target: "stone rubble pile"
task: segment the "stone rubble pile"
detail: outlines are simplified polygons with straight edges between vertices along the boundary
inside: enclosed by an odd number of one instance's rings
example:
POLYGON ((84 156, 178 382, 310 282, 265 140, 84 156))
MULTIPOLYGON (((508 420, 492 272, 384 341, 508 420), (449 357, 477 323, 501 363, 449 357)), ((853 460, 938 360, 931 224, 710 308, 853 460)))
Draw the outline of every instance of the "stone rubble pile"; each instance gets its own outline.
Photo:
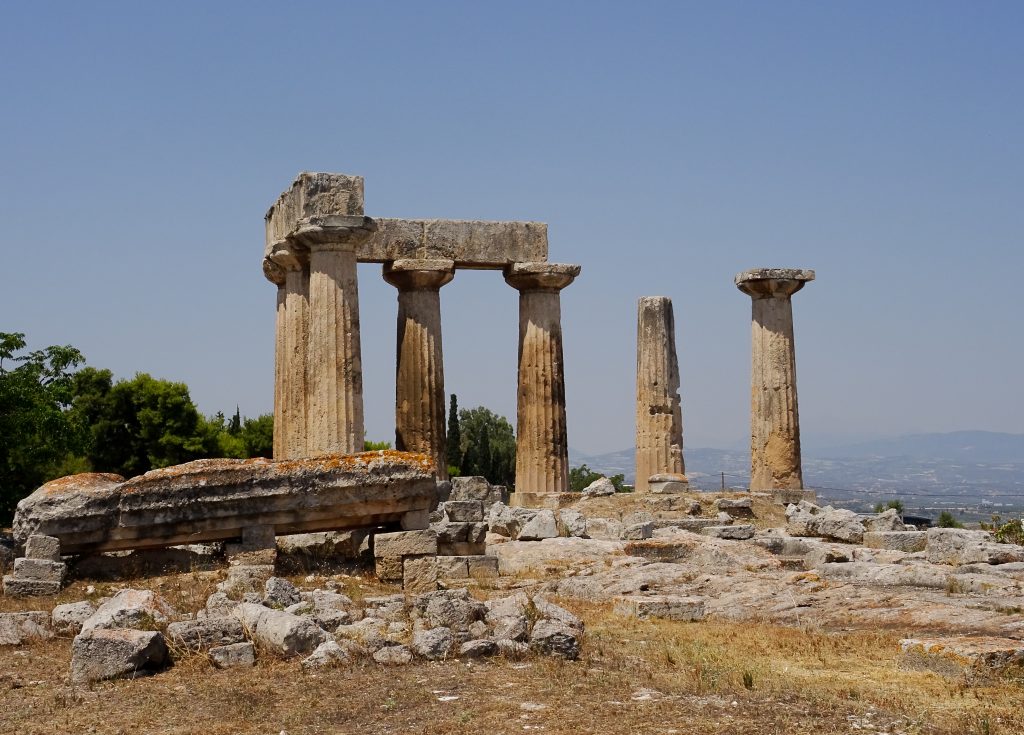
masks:
POLYGON ((264 579, 248 570, 225 582, 195 615, 181 615, 157 594, 147 590, 125 589, 95 605, 89 601, 59 605, 50 613, 43 611, 0 614, 0 645, 23 645, 52 638, 55 632, 72 636, 71 681, 81 683, 117 678, 132 678, 159 671, 176 658, 203 652, 216 668, 253 666, 260 655, 302 658, 303 669, 314 670, 370 658, 385 665, 403 665, 415 660, 473 659, 501 655, 517 658, 533 653, 577 659, 585 628, 580 618, 542 597, 521 593, 484 602, 474 599, 466 589, 436 590, 416 596, 400 594, 364 598, 359 604, 334 589, 299 590, 286 579, 271 576, 264 579), (224 590, 229 588, 238 599, 231 600, 224 590))

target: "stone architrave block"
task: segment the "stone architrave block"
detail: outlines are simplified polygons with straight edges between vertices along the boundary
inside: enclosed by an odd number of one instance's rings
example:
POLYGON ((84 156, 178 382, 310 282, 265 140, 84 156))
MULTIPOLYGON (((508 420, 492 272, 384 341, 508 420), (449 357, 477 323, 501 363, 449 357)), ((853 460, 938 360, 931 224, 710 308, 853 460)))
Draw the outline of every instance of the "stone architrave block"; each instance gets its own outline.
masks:
POLYGON ((378 534, 374 537, 374 554, 376 558, 427 555, 436 555, 438 540, 437 534, 431 529, 406 531, 378 534))
POLYGON ((424 556, 403 559, 403 589, 408 594, 422 594, 435 591, 437 587, 438 575, 438 568, 435 556, 424 556))
POLYGON ((868 531, 864 533, 862 544, 868 548, 883 549, 901 551, 912 553, 926 550, 927 532, 923 531, 868 531))
POLYGON ((476 500, 449 500, 445 505, 445 511, 448 521, 453 522, 469 522, 473 523, 482 522, 484 519, 483 502, 476 500))
POLYGON ((25 544, 25 554, 26 558, 38 560, 44 560, 54 562, 61 562, 61 550, 60 541, 57 537, 32 534, 27 540, 25 544))
POLYGON ((51 582, 59 584, 63 582, 68 566, 64 563, 35 558, 17 558, 14 563, 14 576, 19 579, 47 582, 51 582))
POLYGON ((618 614, 642 619, 651 618, 661 618, 679 621, 697 621, 703 619, 705 613, 704 602, 703 598, 671 595, 657 595, 643 596, 635 595, 615 598, 613 610, 618 614))

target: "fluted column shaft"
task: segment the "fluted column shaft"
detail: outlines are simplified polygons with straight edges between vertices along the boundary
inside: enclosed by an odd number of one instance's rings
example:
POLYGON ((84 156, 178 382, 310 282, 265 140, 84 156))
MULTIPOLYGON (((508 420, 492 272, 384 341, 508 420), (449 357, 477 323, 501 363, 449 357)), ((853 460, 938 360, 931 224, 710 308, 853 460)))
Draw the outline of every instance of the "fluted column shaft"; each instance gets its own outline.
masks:
POLYGON ((286 291, 285 284, 285 273, 283 269, 268 258, 264 260, 263 267, 265 276, 277 286, 276 293, 274 360, 274 413, 273 436, 273 458, 281 458, 285 457, 285 434, 283 412, 286 367, 285 360, 286 291))
POLYGON ((440 303, 440 288, 454 277, 454 261, 432 261, 400 260, 384 267, 384 279, 398 289, 397 345, 396 356, 396 449, 422 453, 432 458, 439 480, 448 480, 445 414, 445 396, 440 303))
POLYGON ((362 451, 364 444, 364 426, 356 253, 354 243, 310 243, 309 287, 310 329, 308 356, 308 379, 307 450, 310 456, 326 453, 353 453, 362 451))
POLYGON ((560 298, 560 290, 570 284, 579 272, 579 266, 543 263, 530 264, 515 264, 505 272, 506 281, 520 292, 519 347, 517 415, 516 493, 556 493, 568 491, 568 452, 560 298))
POLYGON ((679 371, 675 343, 674 317, 671 299, 664 297, 644 297, 639 300, 638 310, 636 407, 636 468, 635 491, 646 492, 649 488, 648 478, 653 475, 677 475, 679 481, 685 481, 684 472, 682 420, 679 371))
POLYGON ((791 296, 815 277, 813 271, 773 269, 747 272, 736 277, 736 285, 752 299, 751 457, 751 491, 803 488, 794 337, 791 296))
POLYGON ((304 255, 293 250, 280 250, 274 254, 273 261, 283 272, 284 280, 278 292, 275 369, 275 458, 297 458, 306 456, 306 420, 307 412, 306 379, 306 359, 309 329, 309 274, 308 263, 304 255))

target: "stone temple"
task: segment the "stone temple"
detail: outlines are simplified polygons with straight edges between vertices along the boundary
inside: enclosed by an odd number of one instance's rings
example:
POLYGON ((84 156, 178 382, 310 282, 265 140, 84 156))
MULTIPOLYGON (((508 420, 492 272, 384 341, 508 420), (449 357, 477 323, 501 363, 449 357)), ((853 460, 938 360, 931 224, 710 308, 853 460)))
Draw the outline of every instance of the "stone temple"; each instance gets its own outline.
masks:
POLYGON ((365 216, 362 177, 327 173, 302 173, 267 212, 263 271, 277 287, 275 358, 274 458, 280 459, 362 451, 364 433, 357 263, 382 263, 382 277, 398 291, 396 390, 396 450, 423 453, 433 459, 439 479, 447 477, 444 417, 445 399, 439 290, 462 268, 501 270, 506 282, 520 292, 516 497, 525 501, 569 490, 560 294, 580 272, 580 266, 548 262, 547 229, 543 223, 396 219, 365 216))

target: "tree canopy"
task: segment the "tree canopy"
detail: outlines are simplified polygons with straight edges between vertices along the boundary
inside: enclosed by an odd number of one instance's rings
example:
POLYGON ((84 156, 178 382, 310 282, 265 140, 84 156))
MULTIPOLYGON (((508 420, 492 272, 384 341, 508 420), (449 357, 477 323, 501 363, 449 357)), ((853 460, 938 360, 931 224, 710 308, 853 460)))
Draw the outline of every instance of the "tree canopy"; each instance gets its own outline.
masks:
POLYGON ((484 476, 490 483, 510 487, 514 486, 516 444, 513 428, 506 419, 483 407, 459 410, 458 417, 458 432, 461 463, 458 467, 460 474, 466 476, 484 476))

